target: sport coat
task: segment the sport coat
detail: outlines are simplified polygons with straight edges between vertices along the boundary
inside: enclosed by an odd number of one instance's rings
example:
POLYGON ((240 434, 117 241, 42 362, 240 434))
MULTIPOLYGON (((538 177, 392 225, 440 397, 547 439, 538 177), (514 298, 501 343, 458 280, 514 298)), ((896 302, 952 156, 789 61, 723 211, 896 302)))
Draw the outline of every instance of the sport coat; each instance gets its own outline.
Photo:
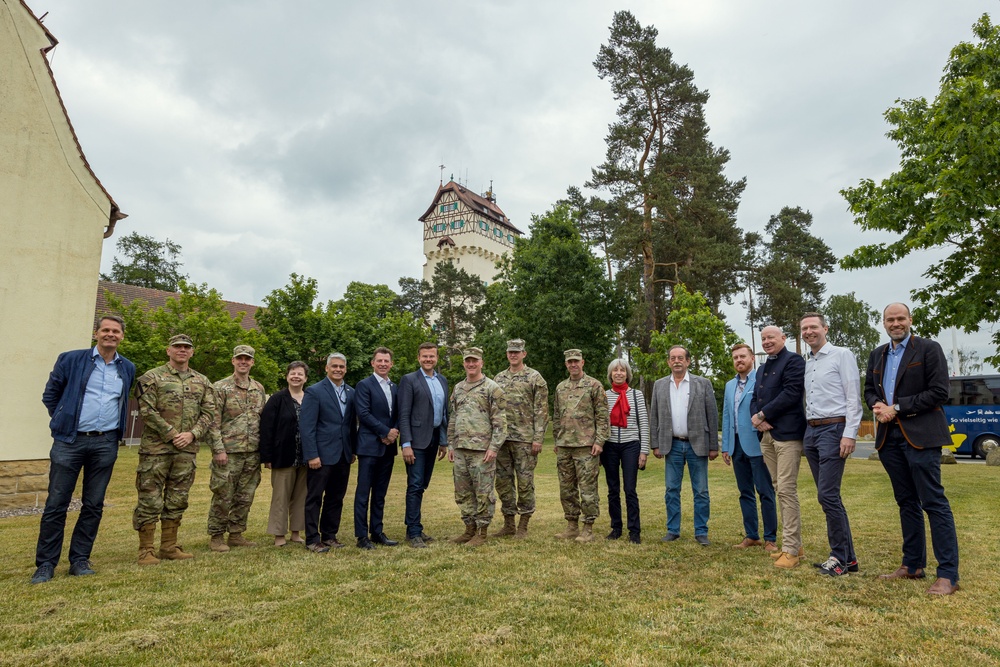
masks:
MULTIPOLYGON (((398 401, 399 407, 399 417, 400 443, 409 442, 414 449, 425 449, 430 446, 434 428, 433 423, 434 419, 433 400, 422 369, 405 375, 400 380, 398 401)), ((439 430, 439 446, 447 446, 448 400, 448 380, 440 373, 436 373, 435 377, 441 384, 445 397, 442 419, 439 430)))
MULTIPOLYGON (((59 355, 43 391, 42 400, 50 417, 50 429, 53 439, 70 444, 74 443, 77 435, 80 415, 88 381, 95 368, 93 357, 93 348, 63 352, 59 355)), ((124 439, 128 415, 128 399, 135 377, 136 369, 133 363, 119 354, 115 362, 116 367, 123 384, 119 404, 118 438, 124 439)))
MULTIPOLYGON (((756 373, 754 389, 750 405, 751 415, 763 411, 765 420, 774 428, 769 432, 773 439, 779 441, 802 440, 807 426, 804 403, 804 391, 805 359, 783 347, 776 356, 759 367, 756 373)), ((763 432, 757 432, 758 441, 763 437, 763 432)))
POLYGON ((378 379, 373 373, 365 378, 356 385, 355 398, 355 407, 359 422, 357 452, 357 456, 381 456, 390 450, 392 457, 396 455, 397 447, 395 442, 389 445, 383 443, 381 439, 387 437, 391 429, 398 427, 398 386, 390 381, 391 395, 391 410, 378 379))
POLYGON ((306 389, 301 406, 299 426, 304 462, 319 457, 323 465, 332 465, 344 460, 351 463, 355 454, 357 438, 357 423, 355 409, 355 390, 344 382, 346 403, 342 413, 334 386, 328 378, 324 378, 306 389))
POLYGON ((271 396, 265 404, 260 416, 260 436, 259 447, 261 463, 270 463, 274 469, 291 468, 295 464, 296 439, 299 429, 296 404, 288 389, 284 388, 271 396))
POLYGON ((722 452, 732 455, 734 448, 734 435, 738 434, 741 448, 747 456, 757 457, 762 455, 756 429, 752 426, 750 405, 754 386, 756 373, 751 371, 748 376, 745 388, 738 404, 734 408, 737 377, 728 381, 725 388, 722 417, 722 452))
MULTIPOLYGON (((947 419, 941 406, 949 399, 949 378, 946 358, 940 345, 935 341, 911 335, 897 370, 894 392, 894 401, 900 408, 897 418, 901 431, 909 444, 918 449, 948 446, 951 442, 947 419)), ((883 382, 889 342, 878 347, 870 354, 866 371, 864 394, 866 404, 870 407, 880 401, 888 404, 883 382)), ((880 449, 884 444, 888 430, 887 425, 876 422, 876 448, 880 449)))
MULTIPOLYGON (((696 455, 706 457, 712 451, 718 451, 718 437, 719 421, 716 400, 711 382, 705 378, 689 374, 690 386, 687 418, 688 436, 691 448, 696 455)), ((665 457, 671 450, 673 437, 670 392, 669 383, 673 382, 672 376, 668 375, 654 382, 650 410, 650 436, 651 448, 658 449, 665 457)))

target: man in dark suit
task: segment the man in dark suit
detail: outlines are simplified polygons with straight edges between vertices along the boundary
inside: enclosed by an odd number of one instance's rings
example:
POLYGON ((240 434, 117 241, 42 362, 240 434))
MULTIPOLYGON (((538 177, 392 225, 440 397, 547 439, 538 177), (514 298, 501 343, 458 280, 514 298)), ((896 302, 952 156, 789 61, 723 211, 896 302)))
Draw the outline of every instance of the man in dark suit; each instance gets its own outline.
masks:
POLYGON ((879 577, 886 580, 923 578, 926 561, 926 546, 923 512, 928 516, 934 553, 938 562, 937 579, 927 592, 933 595, 950 595, 959 589, 959 556, 954 518, 941 482, 940 468, 941 448, 952 443, 942 406, 949 396, 949 384, 946 358, 940 345, 935 341, 910 335, 912 322, 908 305, 893 302, 883 312, 883 323, 891 342, 876 348, 870 355, 866 372, 864 395, 877 420, 876 444, 881 462, 889 476, 898 506, 903 537, 902 564, 896 571, 879 577))
POLYGON ((334 353, 328 356, 326 367, 327 377, 306 389, 303 398, 299 421, 303 458, 308 464, 305 522, 307 549, 319 553, 344 546, 336 538, 339 530, 344 498, 357 443, 357 422, 355 414, 354 390, 343 381, 347 368, 345 355, 334 353))
POLYGON ((436 460, 440 460, 447 454, 448 386, 446 378, 435 370, 438 359, 438 349, 435 343, 425 342, 418 348, 418 360, 421 368, 402 377, 399 386, 399 426, 402 454, 407 470, 407 483, 405 521, 410 547, 422 548, 433 539, 424 533, 421 521, 421 507, 424 490, 428 487, 436 460))
POLYGON ((790 569, 798 566, 802 551, 799 499, 797 493, 797 481, 803 450, 803 440, 807 424, 804 406, 804 382, 805 362, 802 357, 791 352, 785 346, 786 336, 777 326, 766 326, 761 331, 761 343, 768 360, 758 368, 750 405, 752 425, 757 429, 762 453, 775 489, 782 522, 782 546, 780 552, 774 543, 765 543, 765 550, 770 552, 776 567, 790 569))
POLYGON ((386 494, 392 474, 398 436, 398 386, 389 379, 388 374, 393 365, 391 349, 381 346, 375 350, 371 362, 374 372, 356 385, 355 406, 359 422, 357 454, 358 458, 357 483, 354 502, 354 525, 358 548, 373 550, 375 543, 394 547, 399 543, 388 538, 383 531, 383 516, 386 494))

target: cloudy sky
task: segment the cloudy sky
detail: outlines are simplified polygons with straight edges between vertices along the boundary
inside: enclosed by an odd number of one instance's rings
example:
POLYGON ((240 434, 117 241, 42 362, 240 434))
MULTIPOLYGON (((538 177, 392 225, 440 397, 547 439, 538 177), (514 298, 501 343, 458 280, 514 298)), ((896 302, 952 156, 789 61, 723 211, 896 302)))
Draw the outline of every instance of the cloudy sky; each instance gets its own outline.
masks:
MULTIPOLYGON (((592 64, 616 9, 630 9, 641 23, 659 29, 659 43, 694 70, 697 85, 712 94, 706 109, 713 143, 732 152, 727 175, 748 180, 737 220, 744 230, 760 230, 783 205, 802 206, 814 214, 814 230, 840 256, 879 238, 859 233, 838 191, 867 177, 882 179, 898 166, 899 152, 887 138, 882 113, 899 98, 934 97, 950 47, 972 39, 971 25, 998 3, 967 0, 846 0, 824 4, 787 0, 655 0, 614 4, 592 0, 469 2, 222 1, 26 0, 60 42, 50 59, 66 105, 91 166, 128 217, 105 246, 103 268, 109 270, 117 236, 134 230, 181 244, 185 271, 236 301, 256 303, 295 272, 317 278, 323 298, 338 298, 350 280, 389 283, 422 273, 421 215, 432 201, 442 170, 482 193, 492 180, 498 203, 522 230, 573 185, 582 185, 605 154, 604 136, 616 110, 607 83, 598 79, 592 64)), ((828 295, 853 291, 874 306, 905 299, 934 255, 925 254, 888 269, 827 275, 828 295)), ((960 337, 959 344, 988 353, 988 334, 960 337)), ((739 334, 750 336, 739 305, 725 311, 739 334)))

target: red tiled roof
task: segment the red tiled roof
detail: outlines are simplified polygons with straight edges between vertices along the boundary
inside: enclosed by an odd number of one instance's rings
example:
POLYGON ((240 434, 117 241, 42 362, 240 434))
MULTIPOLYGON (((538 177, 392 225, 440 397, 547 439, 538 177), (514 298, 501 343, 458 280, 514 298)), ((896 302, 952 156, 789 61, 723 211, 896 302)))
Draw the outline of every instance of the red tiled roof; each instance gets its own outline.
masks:
POLYGON ((433 212, 442 195, 446 192, 450 191, 455 193, 459 200, 471 209, 485 216, 489 219, 506 227, 518 235, 523 235, 523 232, 513 225, 500 208, 491 200, 472 192, 463 186, 452 181, 440 186, 431 204, 425 213, 419 219, 422 223, 433 212))
MULTIPOLYGON (((105 281, 98 281, 95 315, 95 331, 99 317, 112 311, 108 308, 105 292, 109 292, 121 299, 127 305, 138 298, 148 305, 150 310, 164 306, 167 299, 179 297, 179 293, 172 292, 105 281)), ((258 329, 254 316, 259 306, 227 301, 222 302, 230 314, 234 318, 241 312, 245 313, 240 325, 245 330, 258 329)))

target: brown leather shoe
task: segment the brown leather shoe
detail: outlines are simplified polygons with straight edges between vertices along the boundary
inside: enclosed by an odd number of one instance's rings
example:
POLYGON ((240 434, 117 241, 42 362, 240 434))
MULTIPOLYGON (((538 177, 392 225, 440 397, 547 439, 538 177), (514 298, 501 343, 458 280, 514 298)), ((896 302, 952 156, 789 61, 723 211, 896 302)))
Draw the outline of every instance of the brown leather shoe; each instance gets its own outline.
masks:
POLYGON ((753 539, 746 537, 740 543, 733 545, 733 548, 739 549, 743 549, 751 547, 759 546, 764 545, 762 541, 758 539, 753 539))
POLYGON ((961 589, 957 583, 953 585, 949 579, 939 577, 927 591, 927 594, 932 595, 937 595, 946 596, 952 594, 961 589))
POLYGON ((904 579, 921 579, 925 577, 924 569, 918 568, 914 573, 910 573, 906 566, 900 566, 899 568, 891 573, 879 575, 879 579, 883 580, 904 579))
POLYGON ((780 551, 775 542, 770 541, 766 541, 763 547, 764 551, 769 554, 774 553, 780 551))
MULTIPOLYGON (((780 558, 781 554, 786 553, 782 551, 776 551, 769 554, 772 559, 776 559, 780 558)), ((801 546, 796 557, 800 558, 804 557, 804 550, 801 546)))

